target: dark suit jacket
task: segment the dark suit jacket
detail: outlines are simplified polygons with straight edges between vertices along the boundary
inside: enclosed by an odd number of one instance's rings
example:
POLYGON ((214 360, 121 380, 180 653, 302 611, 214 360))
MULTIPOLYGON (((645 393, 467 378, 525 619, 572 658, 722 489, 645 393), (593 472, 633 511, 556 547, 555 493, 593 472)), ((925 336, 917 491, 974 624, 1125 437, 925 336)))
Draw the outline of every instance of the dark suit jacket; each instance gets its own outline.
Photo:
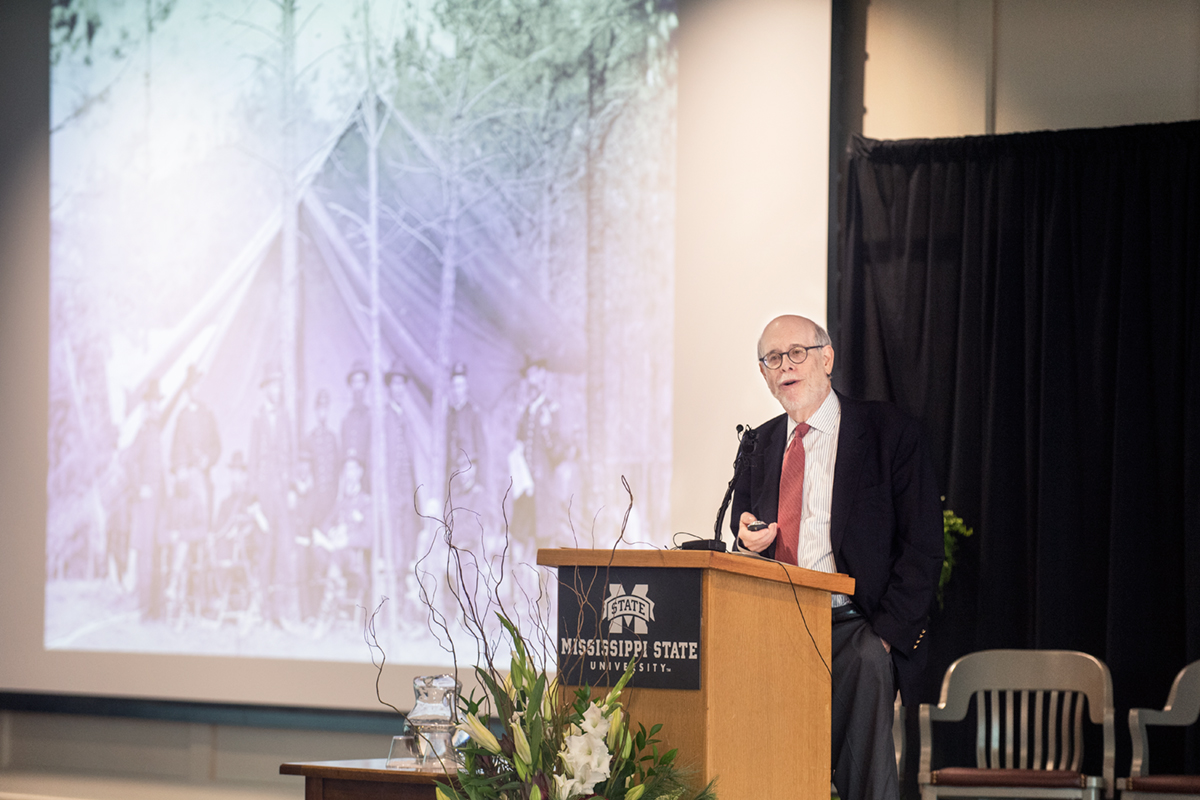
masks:
MULTIPOLYGON (((841 417, 833 486, 830 537, 837 570, 856 579, 854 602, 863 612, 875 633, 890 644, 904 704, 917 703, 916 683, 926 658, 926 625, 941 568, 944 547, 939 492, 931 464, 923 450, 918 423, 889 403, 856 401, 840 394, 841 417)), ((741 514, 746 510, 768 523, 777 521, 779 480, 787 434, 787 417, 785 413, 759 426, 752 446, 743 439, 746 460, 734 491, 731 524, 736 539, 741 514)), ((774 542, 762 555, 774 558, 774 542)))

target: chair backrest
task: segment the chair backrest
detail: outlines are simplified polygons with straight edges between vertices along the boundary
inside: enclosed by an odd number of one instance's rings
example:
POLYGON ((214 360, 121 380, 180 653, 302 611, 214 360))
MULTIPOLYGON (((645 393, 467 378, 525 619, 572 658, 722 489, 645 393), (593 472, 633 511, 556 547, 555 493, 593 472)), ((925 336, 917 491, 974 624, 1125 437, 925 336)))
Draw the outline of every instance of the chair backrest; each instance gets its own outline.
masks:
POLYGON ((931 710, 930 719, 937 721, 959 721, 965 718, 972 696, 976 701, 976 761, 979 768, 1067 769, 1080 770, 1083 754, 1083 708, 1086 700, 1090 721, 1103 727, 1103 778, 1108 789, 1112 787, 1115 754, 1111 676, 1105 664, 1091 655, 1073 651, 1029 650, 990 650, 968 654, 952 664, 945 675, 937 708, 931 710))
POLYGON ((1148 774, 1148 749, 1147 726, 1154 725, 1188 726, 1196 723, 1200 715, 1200 660, 1187 664, 1175 677, 1163 710, 1136 708, 1130 710, 1129 725, 1133 747, 1130 776, 1143 777, 1148 774))
MULTIPOLYGON (((1193 725, 1200 716, 1200 659, 1185 666, 1175 677, 1161 716, 1170 718, 1165 724, 1182 725, 1193 725)), ((1157 721, 1153 722, 1149 724, 1164 724, 1157 721)))

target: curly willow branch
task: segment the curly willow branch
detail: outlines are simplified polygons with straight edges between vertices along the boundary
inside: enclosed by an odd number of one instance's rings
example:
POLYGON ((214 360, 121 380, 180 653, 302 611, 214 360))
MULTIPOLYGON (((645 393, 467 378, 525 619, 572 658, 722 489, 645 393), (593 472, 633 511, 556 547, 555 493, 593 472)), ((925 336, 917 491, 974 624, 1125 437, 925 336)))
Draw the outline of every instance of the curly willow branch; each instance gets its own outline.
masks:
MULTIPOLYGON (((453 482, 462 472, 457 470, 448 478, 442 515, 416 513, 434 531, 414 565, 420 602, 428 612, 427 628, 443 651, 450 655, 456 680, 459 676, 459 649, 455 643, 454 631, 461 629, 475 640, 476 652, 475 666, 500 681, 504 671, 499 660, 506 635, 498 620, 498 614, 512 621, 524 641, 531 660, 543 669, 554 669, 556 624, 550 617, 553 574, 522 557, 511 534, 508 505, 513 486, 511 479, 501 501, 500 516, 503 532, 498 553, 489 553, 483 514, 455 504, 453 482), (467 530, 477 533, 478 548, 463 540, 467 530), (529 574, 535 581, 532 589, 517 577, 529 574), (509 593, 517 607, 506 600, 509 593)), ((583 636, 585 607, 598 619, 597 609, 587 599, 597 580, 607 583, 607 568, 602 578, 597 571, 585 587, 577 569, 572 576, 560 576, 566 587, 579 598, 580 612, 571 634, 583 636)), ((376 634, 376 621, 387 600, 385 596, 364 623, 364 637, 377 670, 376 695, 380 703, 394 710, 399 710, 381 697, 380 682, 386 656, 376 634)), ((635 499, 626 477, 620 479, 628 500, 619 531, 611 547, 612 554, 621 545, 649 544, 627 540, 625 535, 635 499)), ((579 538, 569 506, 567 520, 573 542, 578 546, 579 538)), ((590 534, 594 543, 596 521, 593 517, 590 534)))

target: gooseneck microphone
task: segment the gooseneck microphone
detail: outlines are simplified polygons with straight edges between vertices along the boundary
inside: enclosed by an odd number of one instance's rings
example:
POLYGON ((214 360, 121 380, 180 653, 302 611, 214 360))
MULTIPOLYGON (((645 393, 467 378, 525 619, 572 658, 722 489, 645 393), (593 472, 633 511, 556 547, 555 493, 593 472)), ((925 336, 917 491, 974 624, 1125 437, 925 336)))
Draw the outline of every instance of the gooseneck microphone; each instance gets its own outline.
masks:
POLYGON ((681 549, 699 549, 725 552, 727 548, 722 538, 722 525, 736 485, 750 453, 755 451, 758 432, 749 426, 739 424, 735 428, 740 441, 733 465, 733 473, 718 512, 714 527, 714 537, 710 539, 698 539, 685 542, 680 545, 681 549))

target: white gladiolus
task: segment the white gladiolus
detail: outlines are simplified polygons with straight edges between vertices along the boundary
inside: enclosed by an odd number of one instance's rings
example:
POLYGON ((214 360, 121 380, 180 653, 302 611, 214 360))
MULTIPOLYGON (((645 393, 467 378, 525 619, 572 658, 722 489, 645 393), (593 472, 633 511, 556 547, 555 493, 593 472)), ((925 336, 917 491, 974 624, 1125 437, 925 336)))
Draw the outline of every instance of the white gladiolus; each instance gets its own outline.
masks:
POLYGON ((611 769, 611 755, 605 740, 610 728, 610 720, 605 717, 601 708, 593 702, 585 712, 581 725, 572 725, 571 732, 565 739, 563 748, 559 755, 567 774, 563 776, 555 776, 555 792, 558 800, 566 800, 593 792, 596 785, 609 777, 611 769))
POLYGON ((605 717, 601 708, 593 701, 584 714, 581 726, 584 733, 593 734, 602 739, 606 737, 609 731, 610 725, 610 721, 605 717))

